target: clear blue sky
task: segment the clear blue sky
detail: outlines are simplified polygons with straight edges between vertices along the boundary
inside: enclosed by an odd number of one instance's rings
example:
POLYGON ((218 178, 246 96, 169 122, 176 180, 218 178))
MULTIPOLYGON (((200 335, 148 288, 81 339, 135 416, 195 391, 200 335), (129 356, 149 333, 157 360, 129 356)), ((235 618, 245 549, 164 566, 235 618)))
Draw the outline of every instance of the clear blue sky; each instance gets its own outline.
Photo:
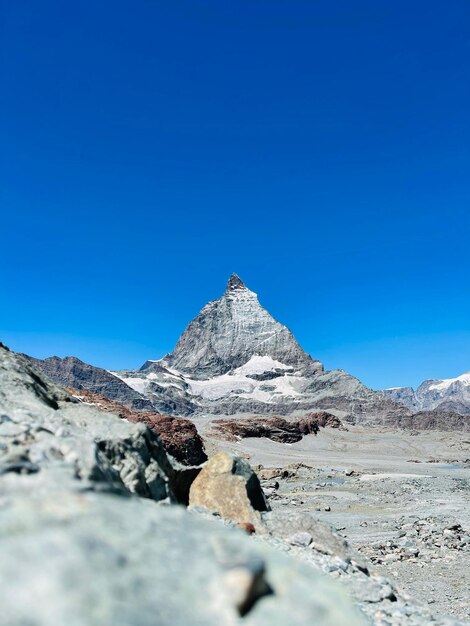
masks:
POLYGON ((428 377, 453 377, 470 368, 470 3, 466 0, 444 3, 431 0, 216 1, 84 0, 77 2, 23 0, 3 3, 1 22, 1 191, 0 338, 14 349, 40 356, 73 354, 105 368, 135 367, 172 349, 182 329, 207 301, 220 296, 230 272, 236 271, 275 317, 291 328, 304 348, 331 368, 343 367, 373 387, 415 384, 428 377))

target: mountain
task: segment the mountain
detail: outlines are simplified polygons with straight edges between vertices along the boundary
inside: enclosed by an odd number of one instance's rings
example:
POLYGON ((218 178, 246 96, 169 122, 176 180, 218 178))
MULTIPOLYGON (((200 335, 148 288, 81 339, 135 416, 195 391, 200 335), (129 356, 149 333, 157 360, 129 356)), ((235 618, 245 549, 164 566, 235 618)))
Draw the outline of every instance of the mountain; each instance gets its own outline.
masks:
POLYGON ((321 371, 323 366, 304 352, 288 328, 279 323, 261 306, 255 293, 249 290, 237 275, 233 274, 228 281, 225 293, 220 299, 208 303, 190 323, 181 336, 173 352, 164 359, 168 365, 196 379, 205 379, 225 374, 244 365, 253 357, 268 357, 287 366, 299 369, 307 367, 314 371, 321 371))
POLYGON ((153 410, 153 404, 139 393, 125 384, 122 380, 105 370, 88 364, 75 357, 60 358, 55 356, 41 360, 25 355, 21 355, 44 373, 53 381, 63 386, 93 392, 123 403, 130 408, 138 410, 153 410))
POLYGON ((221 298, 208 303, 184 330, 172 353, 159 360, 148 360, 141 369, 110 372, 85 364, 72 357, 35 360, 35 365, 59 384, 101 394, 128 407, 181 416, 204 416, 244 414, 298 416, 314 410, 329 411, 341 419, 353 422, 399 426, 411 411, 382 393, 370 390, 357 379, 342 370, 324 371, 322 364, 304 351, 288 328, 277 321, 261 306, 255 293, 248 289, 239 277, 233 273, 221 298))
POLYGON ((453 413, 457 413, 463 415, 470 415, 470 371, 455 378, 445 379, 427 380, 420 384, 416 390, 410 387, 402 387, 386 389, 384 393, 393 400, 401 403, 412 411, 435 411, 453 413))

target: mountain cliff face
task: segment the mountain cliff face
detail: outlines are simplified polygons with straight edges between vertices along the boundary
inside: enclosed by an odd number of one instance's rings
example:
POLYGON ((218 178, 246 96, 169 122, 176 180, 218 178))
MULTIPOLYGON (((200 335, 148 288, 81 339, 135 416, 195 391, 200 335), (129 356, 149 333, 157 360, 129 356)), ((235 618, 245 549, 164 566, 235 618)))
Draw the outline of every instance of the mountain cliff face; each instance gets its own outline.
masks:
POLYGON ((455 378, 435 380, 426 380, 415 390, 410 387, 393 388, 384 390, 384 393, 393 400, 401 403, 408 408, 414 411, 436 411, 452 413, 458 413, 462 415, 470 415, 470 371, 455 378))
POLYGON ((180 416, 203 415, 234 415, 238 414, 298 416, 315 410, 329 411, 341 419, 353 422, 397 426, 410 414, 409 410, 383 393, 370 390, 358 380, 342 370, 323 371, 323 365, 303 350, 287 327, 275 320, 260 304, 256 295, 246 287, 238 276, 232 275, 221 298, 207 304, 185 330, 172 353, 157 361, 149 360, 138 370, 108 372, 91 366, 71 357, 34 360, 35 364, 52 379, 60 384, 101 394, 130 408, 180 416))
POLYGON ((95 393, 101 394, 118 402, 122 402, 125 406, 138 410, 153 410, 152 403, 141 394, 129 387, 119 378, 105 370, 88 364, 75 357, 36 359, 26 355, 21 355, 44 373, 54 382, 63 386, 86 390, 95 393))

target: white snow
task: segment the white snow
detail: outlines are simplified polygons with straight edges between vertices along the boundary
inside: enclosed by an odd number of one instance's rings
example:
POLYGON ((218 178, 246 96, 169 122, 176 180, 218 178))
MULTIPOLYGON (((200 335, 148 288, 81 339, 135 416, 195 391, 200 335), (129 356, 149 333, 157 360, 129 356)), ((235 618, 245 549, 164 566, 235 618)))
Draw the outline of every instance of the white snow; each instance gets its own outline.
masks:
POLYGON ((128 377, 124 377, 118 376, 123 382, 136 391, 141 394, 145 394, 150 381, 144 378, 128 377))
POLYGON ((470 386, 470 371, 455 378, 448 379, 444 379, 440 381, 435 384, 429 386, 429 390, 437 390, 442 391, 448 389, 452 385, 457 382, 461 382, 466 386, 470 386))
POLYGON ((206 399, 214 400, 228 395, 234 391, 251 392, 255 386, 255 381, 248 379, 242 375, 235 375, 226 374, 207 380, 195 380, 187 378, 186 382, 190 385, 191 393, 195 395, 199 395, 206 399))
POLYGON ((184 375, 179 371, 164 364, 167 369, 167 374, 151 372, 147 374, 143 370, 138 377, 122 376, 112 372, 130 387, 139 393, 145 395, 150 392, 149 385, 154 381, 162 387, 180 386, 183 380, 189 385, 191 394, 209 400, 217 400, 235 394, 244 398, 261 401, 267 403, 278 401, 280 397, 291 397, 300 395, 305 383, 305 378, 296 373, 285 373, 272 379, 260 381, 249 377, 273 371, 287 371, 292 368, 269 356, 253 355, 248 362, 229 373, 204 380, 197 380, 184 375))
POLYGON ((233 374, 240 374, 244 375, 251 374, 260 374, 268 371, 272 371, 278 369, 291 369, 287 366, 279 361, 273 359, 269 356, 265 356, 253 355, 247 363, 234 370, 233 374))
POLYGON ((268 356, 253 355, 247 363, 230 373, 204 380, 185 379, 190 386, 192 394, 201 396, 205 399, 214 400, 229 396, 233 393, 245 398, 267 402, 271 402, 282 396, 295 396, 300 394, 296 387, 302 384, 302 379, 297 376, 292 376, 285 374, 270 380, 258 381, 249 377, 251 375, 261 374, 267 371, 282 370, 289 370, 289 366, 268 356), (275 387, 273 391, 262 390, 263 386, 275 387))

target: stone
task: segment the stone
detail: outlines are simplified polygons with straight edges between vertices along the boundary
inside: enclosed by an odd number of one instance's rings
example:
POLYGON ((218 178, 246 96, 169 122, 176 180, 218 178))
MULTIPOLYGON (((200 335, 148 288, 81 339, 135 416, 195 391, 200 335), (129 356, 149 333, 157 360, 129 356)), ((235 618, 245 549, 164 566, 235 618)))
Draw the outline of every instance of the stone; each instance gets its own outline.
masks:
POLYGON ((226 571, 223 577, 223 583, 229 593, 231 604, 235 606, 241 617, 245 616, 257 601, 263 597, 272 593, 272 589, 267 582, 265 575, 265 563, 260 559, 251 559, 251 561, 238 565, 226 571))
POLYGON ((307 532, 297 532, 288 538, 287 540, 289 544, 298 546, 307 547, 312 543, 313 539, 311 535, 307 532))
POLYGON ((219 514, 222 518, 240 522, 252 523, 257 529, 261 527, 261 519, 260 512, 270 510, 257 476, 250 466, 247 461, 225 452, 220 452, 209 459, 191 486, 189 496, 189 505, 201 506, 219 514))
POLYGON ((89 404, 102 411, 117 414, 120 418, 131 422, 144 424, 158 436, 166 452, 183 465, 192 466, 199 466, 207 460, 203 442, 193 422, 187 419, 131 409, 102 395, 84 390, 80 390, 68 387, 67 391, 84 404, 89 404))
POLYGON ((40 375, 28 360, 0 346, 0 412, 3 416, 2 424, 17 426, 15 437, 0 433, 0 474, 11 473, 21 474, 34 472, 53 477, 57 483, 69 483, 71 489, 121 492, 138 495, 156 500, 187 502, 190 483, 198 470, 183 467, 170 461, 157 436, 141 424, 131 424, 115 415, 99 412, 94 407, 81 404, 63 389, 40 375))
POLYGON ((163 506, 146 499, 93 492, 60 491, 39 493, 36 474, 13 478, 24 481, 22 487, 8 493, 8 505, 0 508, 0 596, 2 623, 12 626, 27 624, 31 626, 100 626, 107 623, 116 626, 271 626, 304 626, 309 623, 324 626, 361 626, 366 623, 341 588, 315 571, 292 560, 277 550, 224 526, 220 522, 196 518, 178 506, 163 506))
POLYGON ((256 530, 253 524, 248 522, 239 522, 236 527, 242 530, 247 534, 250 535, 255 534, 256 530))
POLYGON ((313 539, 308 547, 321 554, 334 556, 342 561, 355 563, 358 568, 367 572, 370 562, 350 547, 346 541, 336 530, 333 526, 319 520, 311 513, 294 510, 284 510, 276 509, 262 514, 263 522, 267 531, 270 535, 284 539, 288 542, 291 537, 299 534, 308 535, 313 539))
POLYGON ((310 413, 299 419, 289 420, 278 416, 257 418, 253 416, 248 419, 240 419, 236 420, 226 419, 214 420, 212 424, 214 433, 228 440, 235 440, 248 437, 267 438, 280 443, 294 443, 301 440, 305 436, 309 434, 317 434, 321 428, 328 427, 339 428, 343 425, 337 417, 324 411, 310 413))

